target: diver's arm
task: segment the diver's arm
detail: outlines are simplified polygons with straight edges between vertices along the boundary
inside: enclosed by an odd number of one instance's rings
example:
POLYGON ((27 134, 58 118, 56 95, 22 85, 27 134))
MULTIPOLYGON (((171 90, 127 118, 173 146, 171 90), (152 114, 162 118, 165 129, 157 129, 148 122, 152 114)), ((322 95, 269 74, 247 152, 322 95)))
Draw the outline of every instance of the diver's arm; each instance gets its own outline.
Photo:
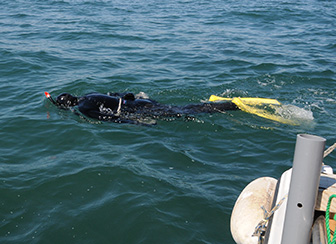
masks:
POLYGON ((102 113, 98 111, 94 110, 90 110, 88 111, 82 112, 85 116, 99 120, 104 121, 112 122, 117 123, 122 123, 137 124, 138 122, 128 119, 124 119, 118 116, 113 115, 109 114, 102 113))
POLYGON ((112 114, 109 114, 103 113, 99 111, 95 110, 90 110, 82 111, 79 109, 83 114, 87 116, 95 119, 108 121, 109 120, 114 120, 118 118, 119 117, 112 114))

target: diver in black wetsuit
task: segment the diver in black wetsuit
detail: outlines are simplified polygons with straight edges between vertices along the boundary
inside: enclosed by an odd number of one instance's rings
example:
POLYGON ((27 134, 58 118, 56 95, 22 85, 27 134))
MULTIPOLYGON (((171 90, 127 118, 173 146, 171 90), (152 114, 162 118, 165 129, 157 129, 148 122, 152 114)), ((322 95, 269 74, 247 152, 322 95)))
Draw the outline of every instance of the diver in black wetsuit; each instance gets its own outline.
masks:
POLYGON ((161 104, 153 100, 140 96, 136 96, 132 93, 114 93, 106 95, 97 93, 93 93, 80 97, 76 97, 68 93, 63 93, 59 95, 55 102, 48 92, 46 95, 49 99, 51 101, 60 108, 67 109, 71 107, 77 106, 79 111, 86 116, 100 120, 109 121, 120 123, 137 123, 137 119, 148 117, 152 118, 173 117, 179 117, 192 115, 198 113, 209 113, 222 112, 228 110, 238 110, 238 108, 233 102, 215 103, 208 103, 194 104, 183 106, 172 106, 161 104))

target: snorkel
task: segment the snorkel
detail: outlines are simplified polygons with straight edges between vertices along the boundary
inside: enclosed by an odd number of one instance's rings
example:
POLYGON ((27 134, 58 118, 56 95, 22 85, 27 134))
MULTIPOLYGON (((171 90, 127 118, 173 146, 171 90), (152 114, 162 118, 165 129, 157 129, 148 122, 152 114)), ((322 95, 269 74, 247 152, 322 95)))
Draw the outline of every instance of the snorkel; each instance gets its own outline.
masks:
POLYGON ((45 94, 45 95, 49 100, 50 101, 55 105, 56 105, 56 102, 55 101, 48 92, 43 93, 45 94))

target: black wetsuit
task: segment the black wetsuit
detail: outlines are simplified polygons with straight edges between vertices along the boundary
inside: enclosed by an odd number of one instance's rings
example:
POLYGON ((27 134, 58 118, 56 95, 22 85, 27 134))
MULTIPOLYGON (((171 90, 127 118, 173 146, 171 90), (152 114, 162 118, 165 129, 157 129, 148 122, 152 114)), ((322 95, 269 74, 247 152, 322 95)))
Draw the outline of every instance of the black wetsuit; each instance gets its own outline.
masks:
POLYGON ((209 113, 222 112, 228 110, 237 110, 238 108, 236 105, 230 102, 218 103, 208 103, 194 104, 183 106, 173 106, 161 104, 153 100, 141 97, 136 98, 132 93, 122 93, 124 94, 115 93, 107 95, 96 93, 88 94, 81 97, 75 97, 69 94, 65 93, 57 97, 56 105, 65 108, 77 106, 79 111, 86 116, 100 120, 118 122, 135 123, 140 118, 150 117, 151 118, 178 117, 193 115, 199 113, 209 113))

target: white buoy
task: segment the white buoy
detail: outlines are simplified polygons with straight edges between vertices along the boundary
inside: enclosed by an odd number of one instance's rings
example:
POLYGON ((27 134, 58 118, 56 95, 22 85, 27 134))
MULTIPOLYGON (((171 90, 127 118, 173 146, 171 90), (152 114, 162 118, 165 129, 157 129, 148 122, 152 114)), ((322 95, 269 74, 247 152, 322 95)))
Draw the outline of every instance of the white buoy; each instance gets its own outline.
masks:
POLYGON ((241 193, 236 202, 232 212, 231 219, 231 233, 234 239, 237 244, 258 244, 258 237, 252 235, 255 229, 258 224, 264 217, 264 211, 260 208, 263 206, 268 211, 270 211, 277 182, 277 180, 273 178, 269 177, 263 177, 255 180, 248 184, 245 188, 241 193))

